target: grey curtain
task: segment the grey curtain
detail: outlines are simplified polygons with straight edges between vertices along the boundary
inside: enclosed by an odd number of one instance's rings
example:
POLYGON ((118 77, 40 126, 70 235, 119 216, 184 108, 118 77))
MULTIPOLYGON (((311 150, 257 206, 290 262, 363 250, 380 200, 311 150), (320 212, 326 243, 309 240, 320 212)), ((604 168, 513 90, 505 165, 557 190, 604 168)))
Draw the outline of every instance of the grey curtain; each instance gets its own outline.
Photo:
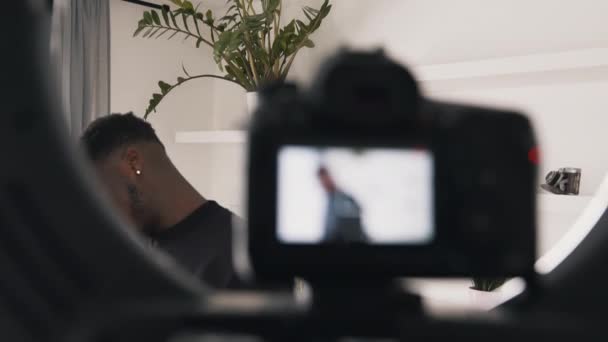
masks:
POLYGON ((68 126, 72 136, 79 136, 89 123, 98 117, 108 114, 110 110, 110 6, 108 0, 54 0, 53 23, 51 43, 52 61, 57 72, 56 76, 62 95, 62 103, 68 126))

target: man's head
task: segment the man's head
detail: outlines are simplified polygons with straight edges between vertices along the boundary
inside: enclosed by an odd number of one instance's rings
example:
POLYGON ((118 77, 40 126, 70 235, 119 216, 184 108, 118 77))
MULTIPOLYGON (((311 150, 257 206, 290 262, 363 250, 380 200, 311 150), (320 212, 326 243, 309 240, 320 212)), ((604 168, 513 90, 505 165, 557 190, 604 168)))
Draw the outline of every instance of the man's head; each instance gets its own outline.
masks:
POLYGON ((333 192, 336 190, 336 186, 334 181, 329 172, 324 166, 321 166, 318 170, 317 174, 321 183, 322 188, 323 187, 325 191, 329 192, 333 192))
POLYGON ((99 177, 108 190, 111 197, 119 210, 139 228, 144 229, 155 225, 158 220, 156 207, 158 204, 155 183, 159 181, 159 175, 165 167, 171 164, 167 157, 163 146, 150 124, 129 112, 128 114, 112 114, 98 119, 89 125, 80 139, 84 149, 94 164, 99 177))

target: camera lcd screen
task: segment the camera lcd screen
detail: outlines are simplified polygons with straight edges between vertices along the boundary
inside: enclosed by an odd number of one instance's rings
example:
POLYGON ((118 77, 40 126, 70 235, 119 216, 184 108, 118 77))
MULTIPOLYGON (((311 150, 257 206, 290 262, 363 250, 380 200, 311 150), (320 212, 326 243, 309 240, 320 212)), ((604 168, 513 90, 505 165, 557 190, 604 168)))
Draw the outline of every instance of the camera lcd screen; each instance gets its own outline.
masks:
POLYGON ((434 220, 433 158, 429 151, 420 149, 327 147, 287 145, 280 148, 278 156, 277 213, 277 238, 281 243, 290 244, 352 243, 375 244, 406 244, 423 245, 432 241, 435 233, 434 220))

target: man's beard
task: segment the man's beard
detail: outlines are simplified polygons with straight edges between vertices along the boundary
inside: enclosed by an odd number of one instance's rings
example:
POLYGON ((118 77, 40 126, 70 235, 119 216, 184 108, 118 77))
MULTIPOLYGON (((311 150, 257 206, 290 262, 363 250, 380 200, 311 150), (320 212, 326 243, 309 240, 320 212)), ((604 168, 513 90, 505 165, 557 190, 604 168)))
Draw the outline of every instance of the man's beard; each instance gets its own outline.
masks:
POLYGON ((143 202, 141 193, 134 184, 127 184, 127 191, 129 199, 130 210, 138 229, 145 235, 150 235, 159 229, 151 221, 149 218, 153 216, 147 213, 143 202))

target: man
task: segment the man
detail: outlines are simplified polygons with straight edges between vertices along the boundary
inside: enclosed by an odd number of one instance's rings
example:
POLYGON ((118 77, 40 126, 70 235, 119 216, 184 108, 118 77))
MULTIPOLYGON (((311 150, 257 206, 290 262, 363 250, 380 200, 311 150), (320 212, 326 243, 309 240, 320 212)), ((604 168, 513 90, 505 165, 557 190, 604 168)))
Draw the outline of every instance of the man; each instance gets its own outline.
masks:
POLYGON ((151 239, 154 244, 171 255, 187 269, 197 276, 205 283, 214 287, 224 287, 235 281, 232 263, 231 242, 232 213, 215 202, 207 200, 193 188, 174 166, 150 124, 129 112, 128 114, 112 114, 101 118, 90 124, 81 137, 81 143, 94 165, 102 183, 107 189, 116 206, 133 225, 151 239))
POLYGON ((320 182, 328 197, 324 231, 324 237, 322 241, 336 243, 363 243, 368 241, 367 236, 363 230, 361 223, 361 210, 359 205, 354 198, 338 188, 333 178, 325 167, 321 166, 318 171, 318 175, 320 182))

